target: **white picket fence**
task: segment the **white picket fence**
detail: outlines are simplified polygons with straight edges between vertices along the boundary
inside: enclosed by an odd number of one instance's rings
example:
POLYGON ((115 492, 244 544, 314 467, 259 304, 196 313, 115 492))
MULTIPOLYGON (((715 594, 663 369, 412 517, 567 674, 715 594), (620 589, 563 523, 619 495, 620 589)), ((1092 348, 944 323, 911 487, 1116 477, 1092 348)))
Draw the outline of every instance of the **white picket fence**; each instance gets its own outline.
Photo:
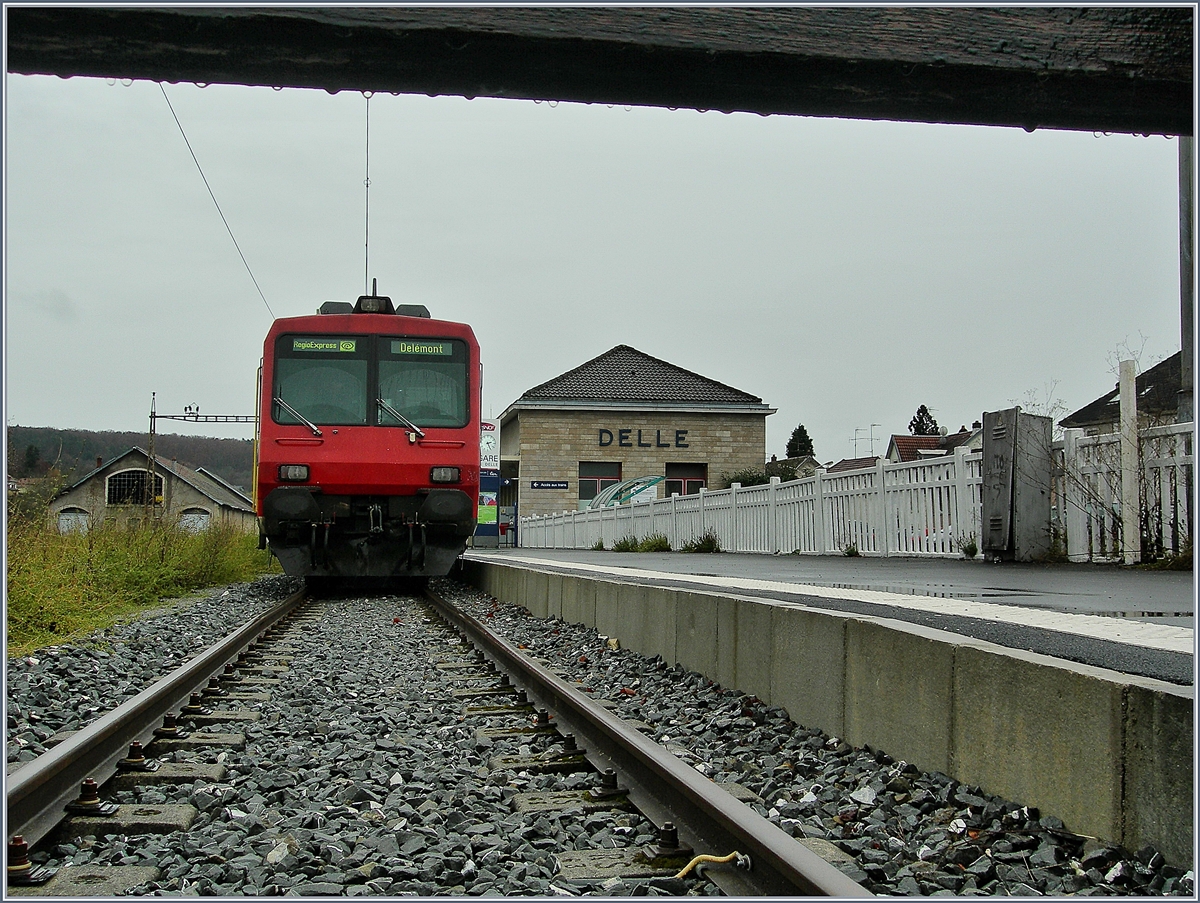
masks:
MULTIPOLYGON (((652 502, 521 519, 519 538, 522 547, 589 549, 601 541, 606 549, 627 536, 639 540, 656 533, 666 535, 673 550, 712 531, 724 550, 761 553, 842 554, 851 546, 861 555, 955 557, 969 538, 980 544, 982 455, 959 448, 952 455, 906 464, 880 463, 869 469, 829 474, 819 471, 814 477, 783 483, 774 478, 770 484, 660 499, 652 502)), ((1120 558, 1121 542, 1119 436, 1085 437, 1082 430, 1069 430, 1053 448, 1052 522, 1071 561, 1112 561, 1120 558)), ((1140 433, 1142 465, 1141 514, 1144 559, 1182 552, 1191 538, 1194 467, 1194 423, 1147 428, 1140 433)))
MULTIPOLYGON (((1083 430, 1066 430, 1062 444, 1056 444, 1054 474, 1055 526, 1065 533, 1067 556, 1073 561, 1114 561, 1121 557, 1121 492, 1120 441, 1118 433, 1086 438, 1083 430)), ((1140 432, 1141 473, 1140 502, 1144 559, 1182 552, 1191 536, 1194 465, 1194 422, 1148 428, 1140 432)))
POLYGON ((812 477, 784 483, 773 477, 770 484, 748 487, 735 484, 729 489, 604 508, 521 519, 519 543, 521 547, 591 549, 601 540, 606 549, 627 536, 640 540, 654 533, 666 535, 673 550, 712 531, 724 550, 761 553, 842 554, 851 546, 861 555, 959 556, 961 543, 980 536, 981 453, 959 448, 954 454, 927 461, 894 464, 881 461, 870 469, 829 474, 819 471, 812 477))

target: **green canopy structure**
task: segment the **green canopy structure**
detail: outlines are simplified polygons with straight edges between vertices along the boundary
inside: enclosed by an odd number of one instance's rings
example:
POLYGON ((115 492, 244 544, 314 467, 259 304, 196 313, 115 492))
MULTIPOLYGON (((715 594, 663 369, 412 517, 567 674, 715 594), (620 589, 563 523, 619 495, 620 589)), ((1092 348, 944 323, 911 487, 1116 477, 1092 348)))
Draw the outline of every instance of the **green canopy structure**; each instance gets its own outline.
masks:
POLYGON ((587 508, 591 509, 607 507, 618 505, 630 500, 635 496, 655 486, 664 480, 665 476, 643 476, 624 481, 608 487, 599 492, 592 500, 587 508))

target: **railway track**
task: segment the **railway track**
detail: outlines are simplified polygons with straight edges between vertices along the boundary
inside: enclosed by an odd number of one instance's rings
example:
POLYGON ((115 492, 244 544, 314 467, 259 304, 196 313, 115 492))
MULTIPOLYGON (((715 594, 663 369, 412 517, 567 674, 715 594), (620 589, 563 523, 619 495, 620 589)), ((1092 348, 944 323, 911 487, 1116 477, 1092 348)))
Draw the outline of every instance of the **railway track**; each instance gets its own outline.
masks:
MULTIPOLYGON (((292 597, 193 660, 186 675, 174 674, 9 776, 9 832, 37 842, 30 867, 58 867, 63 873, 38 892, 79 894, 530 895, 900 893, 1066 894, 1089 888, 1107 894, 1191 894, 1193 877, 1149 848, 1135 853, 1067 832, 1057 819, 887 758, 791 723, 784 712, 658 659, 646 659, 581 626, 541 620, 446 580, 443 600, 403 596, 292 597), (57 825, 63 804, 89 775, 103 785, 99 796, 136 817, 57 825), (155 775, 115 771, 135 737, 161 765, 155 775), (179 712, 191 738, 153 738, 166 712, 179 712), (815 864, 802 844, 839 863, 864 889, 823 862, 815 864), (677 879, 698 852, 725 858, 730 862, 701 864, 677 879), (217 675, 226 695, 191 699, 217 675), (612 768, 617 788, 605 787, 600 776, 612 768)), ((213 636, 236 610, 216 599, 187 624, 210 623, 213 636)), ((19 685, 48 687, 35 664, 18 662, 19 685)), ((272 591, 241 603, 258 612, 281 594, 272 591)), ((71 682, 72 712, 91 703, 71 682)), ((30 731, 10 715, 9 742, 30 731)), ((43 710, 46 724, 71 721, 43 710)), ((9 849, 9 866, 21 864, 20 850, 9 849)), ((176 656, 187 644, 166 643, 176 656)))
POLYGON ((732 794, 685 765, 676 756, 591 699, 550 669, 487 629, 481 622, 430 594, 439 613, 507 674, 513 675, 526 694, 553 716, 557 727, 586 742, 588 760, 602 773, 609 773, 626 786, 629 800, 661 825, 674 825, 677 838, 667 842, 714 857, 733 849, 743 856, 747 868, 714 872, 714 881, 729 895, 869 896, 868 891, 735 798, 732 794))
MULTIPOLYGON (((441 598, 312 599, 296 594, 9 777, 9 833, 51 851, 35 857, 62 869, 52 883, 73 879, 118 892, 284 892, 301 886, 304 893, 461 893, 481 881, 502 893, 576 893, 622 882, 655 893, 707 892, 863 896, 868 892, 558 675, 441 598), (62 811, 88 779, 104 789, 64 824, 62 811), (143 745, 158 771, 137 771, 135 742, 143 745), (171 736, 170 714, 190 735, 171 736), (190 848, 201 857, 202 869, 179 851, 190 848), (527 860, 501 875, 502 860, 527 860), (412 741, 414 730, 434 739, 423 745, 412 741)), ((42 866, 24 867, 21 845, 9 845, 9 890, 42 866)))

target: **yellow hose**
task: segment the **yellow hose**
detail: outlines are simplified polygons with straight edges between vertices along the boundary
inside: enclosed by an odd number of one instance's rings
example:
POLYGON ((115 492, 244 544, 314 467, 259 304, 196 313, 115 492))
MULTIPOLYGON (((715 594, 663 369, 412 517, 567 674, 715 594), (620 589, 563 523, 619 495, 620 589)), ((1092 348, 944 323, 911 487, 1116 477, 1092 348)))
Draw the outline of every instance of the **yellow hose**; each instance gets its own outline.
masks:
POLYGON ((703 863, 726 863, 741 858, 741 854, 735 851, 724 857, 719 857, 705 854, 699 855, 692 859, 675 877, 677 879, 682 879, 696 866, 703 863))

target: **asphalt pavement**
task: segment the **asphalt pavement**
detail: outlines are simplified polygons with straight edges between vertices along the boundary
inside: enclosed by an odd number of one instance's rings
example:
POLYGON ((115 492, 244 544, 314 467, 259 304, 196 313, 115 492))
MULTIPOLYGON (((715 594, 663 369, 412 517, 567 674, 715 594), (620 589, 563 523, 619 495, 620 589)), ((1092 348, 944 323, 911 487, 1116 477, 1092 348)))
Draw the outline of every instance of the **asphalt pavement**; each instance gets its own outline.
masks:
POLYGON ((533 549, 503 549, 469 554, 512 559, 514 564, 535 562, 551 570, 581 570, 690 591, 710 586, 745 595, 758 595, 840 612, 895 618, 1007 646, 1179 684, 1193 684, 1195 591, 1193 573, 1083 564, 986 563, 980 560, 734 554, 628 553, 533 549))
POLYGON ((736 577, 845 589, 857 589, 945 598, 969 599, 1059 611, 1166 623, 1194 628, 1195 592, 1192 572, 1129 568, 1114 565, 1005 563, 997 564, 976 560, 926 558, 775 555, 721 553, 715 554, 598 552, 578 550, 514 549, 499 552, 553 561, 572 562, 705 576, 736 577))

